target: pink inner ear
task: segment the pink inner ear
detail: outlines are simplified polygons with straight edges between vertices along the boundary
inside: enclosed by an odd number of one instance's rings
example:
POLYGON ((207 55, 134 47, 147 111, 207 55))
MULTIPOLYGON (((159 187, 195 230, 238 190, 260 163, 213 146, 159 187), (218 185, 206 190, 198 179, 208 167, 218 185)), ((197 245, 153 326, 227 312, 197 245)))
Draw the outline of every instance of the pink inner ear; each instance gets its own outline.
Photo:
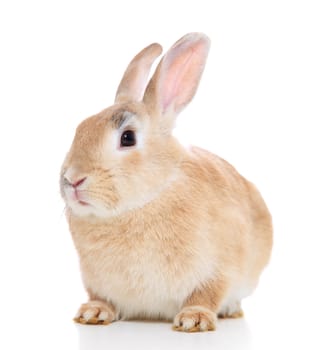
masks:
POLYGON ((191 57, 193 53, 191 49, 186 55, 179 57, 172 62, 167 73, 164 78, 164 86, 162 86, 163 92, 164 93, 163 98, 162 104, 165 111, 173 100, 178 96, 180 87, 184 79, 188 69, 191 61, 191 57))
POLYGON ((206 47, 205 41, 198 41, 194 45, 190 45, 191 43, 186 42, 182 45, 177 46, 171 49, 171 50, 165 58, 162 67, 160 82, 161 101, 160 101, 163 113, 171 107, 177 113, 190 102, 194 95, 201 77, 206 59, 209 46, 206 47))

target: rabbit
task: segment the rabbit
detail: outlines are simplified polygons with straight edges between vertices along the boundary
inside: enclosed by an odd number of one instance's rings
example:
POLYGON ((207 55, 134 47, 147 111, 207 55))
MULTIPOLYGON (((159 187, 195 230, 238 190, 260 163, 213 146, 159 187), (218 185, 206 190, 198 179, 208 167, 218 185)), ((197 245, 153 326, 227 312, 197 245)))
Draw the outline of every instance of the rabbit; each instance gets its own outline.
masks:
POLYGON ((73 241, 79 257, 83 283, 90 299, 80 307, 74 321, 84 324, 109 324, 117 320, 146 319, 173 322, 173 329, 186 332, 215 330, 218 317, 233 318, 242 316, 241 301, 255 289, 262 271, 269 261, 272 247, 272 219, 267 207, 258 190, 223 159, 201 148, 183 146, 172 133, 177 116, 195 95, 208 55, 210 40, 204 33, 189 33, 176 42, 161 59, 152 77, 148 79, 152 64, 162 52, 162 47, 156 43, 150 45, 137 54, 128 66, 119 85, 113 105, 81 122, 77 128, 73 142, 62 166, 60 177, 61 194, 66 204, 66 215, 73 241))

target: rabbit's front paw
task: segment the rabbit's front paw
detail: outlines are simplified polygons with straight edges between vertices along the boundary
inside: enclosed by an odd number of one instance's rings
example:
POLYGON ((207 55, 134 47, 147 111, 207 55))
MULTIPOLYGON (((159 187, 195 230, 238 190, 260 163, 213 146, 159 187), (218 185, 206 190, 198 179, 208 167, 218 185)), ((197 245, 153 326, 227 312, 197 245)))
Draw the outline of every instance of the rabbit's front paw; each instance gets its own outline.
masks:
POLYGON ((98 325, 106 325, 116 320, 117 316, 113 306, 104 301, 93 300, 86 303, 81 306, 77 314, 74 319, 75 322, 83 324, 98 325))
POLYGON ((217 317, 216 313, 215 313, 209 309, 202 306, 189 306, 183 308, 179 314, 177 314, 174 320, 173 329, 179 331, 191 332, 208 331, 212 331, 216 329, 216 325, 217 317))

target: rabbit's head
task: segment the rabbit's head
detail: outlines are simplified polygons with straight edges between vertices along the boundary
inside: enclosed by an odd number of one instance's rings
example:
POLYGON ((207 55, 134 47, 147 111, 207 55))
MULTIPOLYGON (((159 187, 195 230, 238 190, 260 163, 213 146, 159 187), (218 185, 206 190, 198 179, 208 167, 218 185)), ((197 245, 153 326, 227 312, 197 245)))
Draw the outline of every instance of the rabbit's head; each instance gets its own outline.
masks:
POLYGON ((114 105, 83 121, 78 127, 71 147, 62 166, 61 177, 61 192, 68 208, 74 215, 81 216, 92 215, 99 218, 108 218, 143 206, 155 199, 181 175, 179 165, 186 152, 173 136, 172 132, 176 116, 191 100, 195 93, 204 68, 210 43, 208 37, 199 33, 189 33, 176 42, 161 60, 149 82, 148 77, 152 63, 162 52, 160 44, 152 44, 140 52, 130 63, 118 87, 114 105))

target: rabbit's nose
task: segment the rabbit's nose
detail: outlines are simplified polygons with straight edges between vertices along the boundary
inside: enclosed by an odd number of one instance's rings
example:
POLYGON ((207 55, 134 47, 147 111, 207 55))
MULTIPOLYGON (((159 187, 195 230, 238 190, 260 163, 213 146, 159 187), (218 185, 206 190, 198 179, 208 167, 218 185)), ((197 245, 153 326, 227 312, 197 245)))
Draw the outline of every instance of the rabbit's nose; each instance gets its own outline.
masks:
POLYGON ((87 177, 85 177, 81 178, 80 180, 78 180, 71 184, 73 187, 78 187, 85 182, 86 178, 87 177))
POLYGON ((64 177, 64 184, 68 186, 70 186, 74 188, 76 188, 83 184, 85 182, 86 178, 87 177, 80 178, 79 180, 75 180, 75 181, 70 179, 65 176, 64 177))

